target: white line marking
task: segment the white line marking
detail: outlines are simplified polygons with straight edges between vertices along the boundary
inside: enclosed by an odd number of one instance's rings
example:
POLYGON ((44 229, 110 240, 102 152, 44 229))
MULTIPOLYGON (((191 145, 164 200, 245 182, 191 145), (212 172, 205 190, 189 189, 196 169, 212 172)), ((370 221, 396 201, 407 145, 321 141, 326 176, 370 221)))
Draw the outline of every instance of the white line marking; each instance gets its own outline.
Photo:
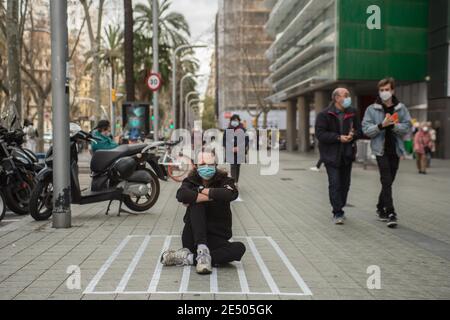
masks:
POLYGON ((247 240, 251 250, 256 260, 263 275, 273 294, 278 294, 281 292, 280 291, 273 278, 272 277, 270 272, 265 264, 254 243, 251 237, 247 237, 247 240))
POLYGON ((305 294, 306 295, 313 295, 310 289, 302 278, 292 264, 285 254, 279 246, 272 238, 268 238, 268 240, 274 248, 277 253, 280 257, 296 281, 299 286, 305 294))
POLYGON ((241 288, 243 294, 245 294, 250 293, 250 292, 246 275, 243 266, 242 262, 235 262, 232 264, 236 267, 238 275, 241 288))
POLYGON ((145 236, 144 240, 135 255, 132 261, 128 267, 116 289, 117 292, 122 292, 125 290, 126 286, 130 279, 132 274, 137 266, 150 241, 150 236, 145 236))
POLYGON ((189 280, 190 278, 191 266, 184 266, 183 271, 183 273, 179 290, 178 294, 179 293, 186 293, 188 288, 189 280))
MULTIPOLYGON (((122 293, 114 291, 99 291, 93 292, 88 294, 99 295, 109 295, 113 294, 132 295, 143 295, 149 293, 146 291, 126 291, 122 293)), ((307 296, 303 293, 281 293, 275 294, 271 292, 251 292, 248 294, 257 295, 269 295, 292 296, 307 296)), ((183 294, 195 294, 204 295, 211 294, 211 292, 195 291, 187 291, 182 293, 183 294)), ((176 294, 182 294, 179 291, 158 291, 157 294, 168 294, 172 295, 176 294)), ((218 294, 229 295, 242 295, 242 292, 221 292, 218 294)))
POLYGON ((218 281, 217 272, 218 272, 217 268, 213 268, 210 277, 210 293, 217 293, 219 292, 218 285, 218 281))
POLYGON ((159 282, 163 266, 160 261, 160 258, 165 251, 168 250, 172 239, 172 236, 166 236, 164 244, 159 257, 157 258, 157 262, 153 276, 146 293, 155 293, 159 282))
POLYGON ((84 292, 84 294, 89 293, 93 293, 93 291, 100 280, 120 253, 124 248, 127 244, 131 238, 131 237, 127 236, 120 244, 115 250, 112 254, 102 266, 98 272, 91 281, 84 292))
POLYGON ((6 223, 17 222, 22 221, 19 219, 4 219, 2 222, 6 223))

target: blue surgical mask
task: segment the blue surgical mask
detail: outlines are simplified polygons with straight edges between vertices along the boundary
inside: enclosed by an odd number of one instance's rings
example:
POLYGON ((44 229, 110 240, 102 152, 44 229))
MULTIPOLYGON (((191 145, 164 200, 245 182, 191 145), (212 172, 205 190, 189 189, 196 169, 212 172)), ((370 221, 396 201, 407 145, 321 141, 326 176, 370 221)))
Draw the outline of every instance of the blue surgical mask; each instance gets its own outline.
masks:
POLYGON ((348 98, 345 98, 343 103, 343 107, 346 109, 350 108, 352 104, 352 98, 350 97, 346 97, 348 98))
POLYGON ((231 126, 235 128, 239 126, 239 121, 232 121, 231 124, 231 126))
POLYGON ((214 166, 201 166, 199 167, 198 167, 197 171, 200 177, 205 180, 209 180, 213 178, 215 175, 217 171, 216 167, 214 166))

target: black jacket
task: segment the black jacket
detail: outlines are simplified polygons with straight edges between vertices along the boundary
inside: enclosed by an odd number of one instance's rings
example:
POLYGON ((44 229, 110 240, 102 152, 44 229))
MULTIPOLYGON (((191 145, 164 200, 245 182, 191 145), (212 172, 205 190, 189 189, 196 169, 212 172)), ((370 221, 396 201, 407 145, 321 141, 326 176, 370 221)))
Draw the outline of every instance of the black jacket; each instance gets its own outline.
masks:
MULTIPOLYGON (((245 155, 247 155, 249 147, 249 137, 247 133, 247 131, 241 123, 237 128, 230 127, 224 131, 223 140, 223 146, 225 150, 225 161, 226 163, 235 164, 241 164, 246 162, 245 159, 238 159, 238 157, 239 153, 234 153, 234 159, 232 158, 230 159, 228 154, 227 153, 227 130, 232 130, 236 131, 240 129, 245 133, 245 155)), ((234 137, 234 147, 238 147, 238 137, 234 137)))
POLYGON ((355 160, 356 152, 356 141, 362 137, 362 133, 361 124, 357 115, 357 111, 352 107, 345 111, 343 127, 343 133, 341 130, 338 115, 338 110, 333 102, 329 107, 317 115, 315 130, 316 136, 319 142, 319 147, 321 159, 326 165, 334 166, 337 167, 345 164, 349 164, 355 160), (339 137, 342 135, 348 135, 353 127, 355 131, 355 140, 351 143, 344 144, 339 141, 339 137))
MULTIPOLYGON (((206 206, 207 216, 207 233, 221 237, 228 240, 232 237, 232 215, 230 205, 230 203, 238 198, 239 193, 232 178, 229 178, 225 172, 219 171, 206 187, 210 189, 210 199, 213 201, 202 203, 206 206)), ((177 193, 176 197, 178 201, 184 204, 195 205, 198 195, 200 186, 202 186, 202 180, 196 172, 187 177, 183 182, 177 193)), ((184 220, 186 224, 190 223, 190 207, 188 207, 184 220)))

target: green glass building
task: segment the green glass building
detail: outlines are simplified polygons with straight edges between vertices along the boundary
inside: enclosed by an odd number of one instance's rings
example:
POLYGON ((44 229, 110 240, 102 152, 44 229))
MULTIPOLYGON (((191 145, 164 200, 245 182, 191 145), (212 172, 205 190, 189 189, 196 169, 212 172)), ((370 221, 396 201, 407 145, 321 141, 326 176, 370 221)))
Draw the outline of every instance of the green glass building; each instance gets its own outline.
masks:
MULTIPOLYGON (((388 76, 393 77, 397 80, 396 94, 410 109, 412 116, 420 121, 433 120, 429 108, 430 93, 437 82, 448 82, 448 44, 444 45, 443 29, 448 34, 448 0, 269 0, 265 4, 271 8, 270 18, 266 25, 266 30, 275 40, 266 53, 271 62, 270 70, 271 74, 267 81, 272 85, 273 93, 268 99, 274 102, 287 101, 287 131, 288 149, 294 150, 298 147, 302 151, 309 151, 309 137, 310 131, 309 112, 318 113, 330 103, 332 90, 341 85, 349 88, 361 113, 377 98, 377 81, 388 76), (441 46, 430 59, 432 53, 431 44, 437 37, 441 37, 441 46), (443 21, 447 22, 443 28, 443 21), (447 69, 444 76, 443 69, 447 69), (439 31, 432 32, 433 28, 439 31)), ((439 132, 440 156, 450 158, 449 133, 439 132)), ((437 122, 432 125, 442 127, 442 123, 437 122)))

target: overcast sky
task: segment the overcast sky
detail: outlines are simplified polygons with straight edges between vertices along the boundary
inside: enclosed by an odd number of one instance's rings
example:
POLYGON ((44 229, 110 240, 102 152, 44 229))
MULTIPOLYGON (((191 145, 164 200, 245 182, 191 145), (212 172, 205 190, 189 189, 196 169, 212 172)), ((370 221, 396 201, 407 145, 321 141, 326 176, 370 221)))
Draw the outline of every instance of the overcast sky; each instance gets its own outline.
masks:
MULTIPOLYGON (((196 56, 199 61, 201 66, 200 73, 209 75, 210 71, 210 66, 211 56, 213 52, 214 40, 214 34, 215 16, 218 10, 218 0, 172 0, 172 10, 184 14, 190 26, 192 35, 192 42, 205 42, 211 46, 207 49, 196 49, 196 56)), ((208 80, 208 76, 197 80, 199 85, 198 88, 202 95, 206 90, 208 80)))
MULTIPOLYGON (((210 74, 210 66, 211 58, 214 48, 214 34, 215 16, 218 10, 218 0, 172 0, 171 11, 175 11, 183 14, 186 18, 190 26, 191 32, 191 43, 197 43, 199 42, 208 44, 210 48, 204 49, 196 49, 196 57, 200 63, 200 74, 210 74)), ((123 16, 123 2, 119 0, 111 0, 109 4, 112 14, 120 17, 120 20, 123 16)), ((208 81, 208 77, 203 77, 198 79, 198 90, 203 95, 206 90, 208 81)), ((148 0, 133 0, 134 4, 141 2, 148 2, 148 0)))

